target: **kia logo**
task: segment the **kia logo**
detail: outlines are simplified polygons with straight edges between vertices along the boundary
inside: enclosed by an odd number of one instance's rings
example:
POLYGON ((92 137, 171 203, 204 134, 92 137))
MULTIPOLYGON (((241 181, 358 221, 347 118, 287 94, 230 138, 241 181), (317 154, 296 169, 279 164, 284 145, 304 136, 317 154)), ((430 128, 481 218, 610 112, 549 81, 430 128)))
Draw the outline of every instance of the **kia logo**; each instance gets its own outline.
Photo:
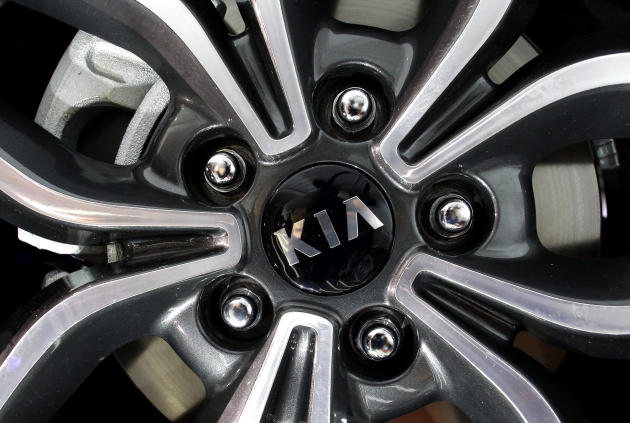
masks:
MULTIPOLYGON (((285 228, 278 230, 274 234, 287 260, 291 266, 298 264, 299 260, 296 253, 297 250, 309 257, 314 257, 322 253, 319 250, 305 242, 301 239, 304 226, 304 219, 294 223, 291 229, 290 237, 287 233, 285 228)), ((358 217, 359 215, 375 230, 384 226, 380 219, 356 196, 355 196, 344 201, 343 202, 346 208, 348 241, 358 238, 358 217)), ((336 231, 326 210, 322 210, 314 214, 326 239, 330 249, 337 247, 341 244, 336 231)))

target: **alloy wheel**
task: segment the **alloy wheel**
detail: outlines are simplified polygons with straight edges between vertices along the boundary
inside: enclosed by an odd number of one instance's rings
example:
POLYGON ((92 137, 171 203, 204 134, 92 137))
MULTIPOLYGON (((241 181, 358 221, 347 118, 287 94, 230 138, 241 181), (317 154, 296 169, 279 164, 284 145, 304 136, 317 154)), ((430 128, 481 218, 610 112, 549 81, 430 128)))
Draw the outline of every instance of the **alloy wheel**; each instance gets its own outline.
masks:
MULTIPOLYGON (((596 357, 628 359, 630 334, 626 258, 623 253, 610 254, 605 243, 594 257, 558 251, 543 243, 541 202, 535 189, 540 161, 571 145, 588 142, 596 157, 592 179, 597 186, 595 232, 599 235, 605 172, 620 168, 606 163, 619 141, 630 137, 630 54, 623 33, 572 51, 535 53, 537 57, 501 82, 487 72, 519 43, 531 43, 522 37, 539 4, 534 1, 487 0, 417 3, 417 22, 393 31, 345 12, 354 2, 335 7, 308 1, 249 1, 119 0, 13 0, 80 30, 57 67, 34 121, 8 106, 0 108, 0 181, 2 218, 19 228, 21 239, 59 254, 64 251, 80 260, 81 266, 50 280, 35 299, 13 316, 0 361, 0 421, 49 420, 103 358, 148 335, 165 340, 199 381, 204 395, 194 407, 197 421, 387 421, 439 399, 452 403, 473 421, 557 422, 582 420, 580 408, 540 365, 512 346, 515 336, 524 329, 559 347, 596 357), (134 111, 110 162, 86 156, 77 137, 104 106, 134 111)), ((603 2, 627 20, 630 12, 613 2, 603 2)), ((396 22, 415 13, 381 12, 396 22)), ((602 7, 586 1, 587 8, 600 17, 602 7)))

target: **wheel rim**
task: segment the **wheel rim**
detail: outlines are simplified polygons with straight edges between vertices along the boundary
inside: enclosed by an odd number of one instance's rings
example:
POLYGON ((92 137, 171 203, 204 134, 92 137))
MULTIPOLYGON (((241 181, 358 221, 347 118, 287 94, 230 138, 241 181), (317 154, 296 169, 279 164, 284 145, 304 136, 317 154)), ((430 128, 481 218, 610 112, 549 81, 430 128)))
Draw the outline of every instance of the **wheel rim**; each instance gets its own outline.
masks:
POLYGON ((550 153, 577 141, 629 138, 630 52, 604 50, 560 65, 543 60, 511 85, 494 85, 486 78, 487 65, 500 57, 526 24, 536 5, 504 0, 463 1, 435 7, 433 28, 377 36, 379 31, 337 22, 313 4, 253 1, 239 3, 248 29, 228 44, 221 36, 215 9, 194 8, 182 1, 124 0, 116 10, 93 0, 59 1, 19 0, 23 4, 125 48, 156 69, 148 79, 156 100, 147 105, 143 137, 122 140, 132 159, 116 158, 117 166, 88 159, 15 112, 0 111, 0 184, 3 218, 33 234, 63 243, 107 248, 111 264, 81 269, 46 288, 34 314, 17 322, 15 334, 0 356, 0 418, 29 420, 49 418, 103 357, 129 342, 147 335, 163 337, 202 381, 206 392, 197 419, 250 422, 272 417, 283 421, 385 421, 435 400, 449 400, 475 421, 560 421, 578 414, 571 401, 556 393, 548 376, 529 369, 527 360, 508 347, 521 327, 569 349, 601 357, 627 358, 630 332, 624 257, 587 260, 555 254, 544 248, 537 235, 532 180, 535 165, 550 153), (383 191, 391 225, 369 201, 341 188, 346 215, 355 217, 355 232, 341 230, 330 205, 300 216, 295 206, 280 226, 273 226, 266 213, 280 188, 291 178, 319 165, 353 168, 383 191), (344 242, 365 242, 366 232, 388 229, 392 237, 379 269, 341 295, 316 295, 286 274, 328 248, 348 263, 344 242), (346 127, 330 114, 331 101, 359 80, 374 103, 374 121, 359 129, 346 127), (217 191, 205 183, 198 163, 229 149, 246 176, 234 190, 217 191), (426 213, 448 194, 470 207, 470 227, 460 234, 445 236, 426 213), (362 336, 373 321, 384 323, 401 340, 390 360, 372 360, 361 352, 362 336), (226 328, 215 309, 236 292, 252 300, 247 313, 262 313, 251 328, 226 328), (323 229, 319 241, 307 236, 314 226, 323 229), (292 262, 283 242, 300 254, 292 262), (60 376, 58 367, 71 365, 72 371, 60 376), (278 260, 269 259, 281 246, 285 250, 278 260), (470 105, 454 110, 447 102, 470 105), (164 111, 166 85, 171 96, 164 111))

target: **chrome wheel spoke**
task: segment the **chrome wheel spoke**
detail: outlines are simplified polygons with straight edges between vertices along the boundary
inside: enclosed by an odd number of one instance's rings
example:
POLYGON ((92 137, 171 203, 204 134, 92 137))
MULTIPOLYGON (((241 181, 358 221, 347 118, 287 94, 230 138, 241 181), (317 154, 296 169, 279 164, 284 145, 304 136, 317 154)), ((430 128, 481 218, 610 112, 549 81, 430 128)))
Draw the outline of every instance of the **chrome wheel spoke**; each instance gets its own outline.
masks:
POLYGON ((627 132, 623 113, 607 113, 607 109, 595 105, 602 101, 607 107, 615 103, 603 100, 611 96, 619 95, 621 91, 611 92, 610 87, 626 87, 630 82, 627 71, 630 67, 630 54, 618 53, 584 60, 557 70, 539 78, 515 92, 494 108, 415 164, 403 164, 396 172, 403 182, 410 184, 417 184, 441 171, 452 168, 476 170, 480 167, 490 167, 499 155, 516 163, 531 166, 545 154, 570 143, 580 141, 589 136, 593 139, 626 136, 627 132), (533 119, 544 109, 543 124, 533 125, 540 134, 524 132, 525 128, 529 128, 528 119, 533 119), (579 106, 573 115, 562 114, 567 105, 563 101, 573 101, 579 106), (520 139, 524 139, 515 151, 514 146, 520 139), (569 130, 562 130, 566 124, 574 126, 569 130), (578 97, 581 95, 592 96, 588 99, 578 97), (479 166, 480 158, 487 160, 479 166), (586 124, 595 121, 596 125, 586 124), (513 127, 515 132, 508 134, 513 127))
POLYGON ((309 313, 299 312, 289 312, 280 317, 274 330, 240 383, 219 420, 221 422, 251 422, 270 417, 284 421, 330 422, 331 418, 333 359, 335 339, 332 324, 326 319, 309 313), (278 371, 283 366, 283 372, 278 371))
POLYGON ((59 290, 51 298, 40 305, 36 314, 22 325, 0 356, 0 418, 10 420, 14 418, 38 420, 49 417, 55 410, 91 371, 101 359, 123 344, 148 333, 159 333, 161 313, 169 308, 177 297, 177 285, 184 281, 190 281, 202 275, 234 266, 240 257, 240 245, 234 243, 227 251, 219 251, 200 259, 144 271, 133 271, 120 275, 101 276, 84 285, 86 279, 94 278, 94 272, 87 269, 68 276, 65 284, 73 289, 50 286, 59 290), (51 388, 45 381, 52 377, 58 384, 51 397, 51 388), (46 405, 36 406, 36 398, 44 399, 46 405))
POLYGON ((440 47, 434 49, 423 70, 413 94, 401 109, 374 148, 375 154, 381 159, 401 178, 407 182, 410 178, 408 166, 400 156, 398 150, 400 145, 437 100, 483 47, 505 17, 512 3, 510 0, 483 0, 460 5, 461 9, 455 13, 448 29, 438 43, 440 47))
POLYGON ((235 218, 227 213, 212 213, 200 211, 198 207, 184 203, 137 181, 129 168, 118 168, 112 165, 97 162, 72 152, 63 146, 49 134, 34 124, 15 115, 3 111, 0 129, 0 171, 2 175, 0 189, 10 205, 2 208, 5 218, 26 229, 33 225, 36 233, 42 231, 44 236, 63 235, 71 239, 79 231, 97 232, 134 231, 138 232, 184 230, 207 231, 213 228, 229 233, 230 237, 240 241, 240 236, 235 218), (62 224, 48 227, 41 225, 41 219, 62 224))
POLYGON ((480 258, 473 261, 468 259, 448 261, 424 254, 420 260, 427 275, 431 275, 436 282, 463 292, 513 316, 532 332, 539 333, 561 345, 592 355, 608 357, 627 357, 630 343, 630 326, 627 322, 630 311, 628 300, 627 276, 628 268, 624 258, 593 259, 589 260, 559 256, 542 249, 523 258, 508 260, 493 260, 480 258))
POLYGON ((424 300, 418 296, 417 289, 418 279, 424 271, 432 273, 432 268, 427 266, 432 258, 421 252, 407 260, 398 275, 388 287, 392 302, 404 309, 423 330, 426 351, 430 351, 435 359, 431 362, 442 383, 437 388, 443 396, 454 403, 471 418, 487 421, 559 422, 561 418, 548 396, 529 380, 512 360, 503 357, 492 347, 480 341, 424 300), (478 387, 471 390, 471 386, 478 387))

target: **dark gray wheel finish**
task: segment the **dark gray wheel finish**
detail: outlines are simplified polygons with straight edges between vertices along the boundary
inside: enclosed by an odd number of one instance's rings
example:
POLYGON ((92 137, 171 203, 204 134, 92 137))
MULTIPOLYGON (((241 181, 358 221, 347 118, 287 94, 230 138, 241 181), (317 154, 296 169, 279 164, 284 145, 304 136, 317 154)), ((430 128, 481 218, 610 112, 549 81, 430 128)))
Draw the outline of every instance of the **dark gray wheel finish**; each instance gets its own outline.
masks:
POLYGON ((197 421, 385 421, 436 400, 450 400, 474 421, 554 422, 581 419, 579 408, 553 385, 551 378, 509 344, 519 328, 525 328, 567 348, 599 357, 630 358, 630 292, 626 257, 583 260, 556 255, 542 248, 536 233, 531 177, 534 165, 549 152, 581 140, 630 137, 630 52, 600 48, 590 55, 563 62, 544 57, 510 84, 495 87, 486 77, 487 64, 497 60, 520 33, 537 4, 529 1, 490 0, 435 2, 430 23, 394 35, 335 21, 315 2, 263 1, 238 2, 249 29, 235 38, 223 38, 216 10, 180 0, 121 0, 114 5, 98 0, 17 0, 22 4, 114 43, 145 59, 169 88, 171 101, 139 162, 123 167, 92 160, 61 144, 34 123, 7 108, 0 109, 0 214, 9 222, 49 239, 83 245, 203 237, 203 249, 162 260, 125 261, 78 271, 44 289, 33 310, 16 316, 13 336, 0 355, 0 421, 43 421, 50 417, 103 358, 128 342, 148 334, 164 338, 203 382, 207 393, 197 421), (367 284, 342 296, 314 296, 287 283, 269 262, 263 237, 265 205, 286 178, 312 166, 333 163, 356 168, 378 182, 387 196, 397 228, 387 263, 367 284), (437 182, 462 178, 478 186, 491 217, 480 241, 448 255, 423 238, 417 224, 422 193, 437 182), (318 127, 313 92, 335 72, 378 81, 385 89, 373 99, 383 98, 389 113, 383 128, 364 140, 342 139, 318 127), (192 187, 184 164, 198 147, 232 142, 243 147, 257 162, 249 189, 218 204, 192 187), (229 342, 230 333, 216 336, 203 321, 204 294, 227 278, 243 278, 256 287, 272 307, 263 307, 264 331, 229 342), (388 369, 386 359, 356 367, 343 346, 345 329, 357 316, 381 306, 399 315, 407 341, 391 355, 404 354, 404 368, 388 369))

